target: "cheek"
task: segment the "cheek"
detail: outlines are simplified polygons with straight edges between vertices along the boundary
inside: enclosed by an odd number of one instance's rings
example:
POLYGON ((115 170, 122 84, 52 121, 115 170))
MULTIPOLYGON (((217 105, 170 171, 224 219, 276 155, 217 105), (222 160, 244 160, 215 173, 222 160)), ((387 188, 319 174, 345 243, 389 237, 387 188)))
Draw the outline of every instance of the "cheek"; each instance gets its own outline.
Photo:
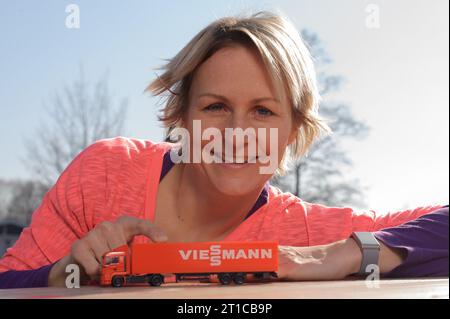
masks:
POLYGON ((212 142, 217 138, 222 141, 222 148, 225 129, 225 120, 218 117, 214 118, 205 116, 200 113, 196 113, 190 115, 186 120, 185 127, 189 134, 190 145, 191 153, 191 157, 194 149, 194 141, 200 145, 200 153, 206 145, 212 142), (221 136, 217 136, 212 133, 217 131, 217 130, 220 131, 221 136), (199 143, 197 139, 201 140, 199 143), (194 126, 194 121, 196 122, 194 126), (209 130, 206 132, 204 131, 209 130))
POLYGON ((261 146, 265 144, 265 149, 267 150, 267 154, 274 151, 278 152, 278 158, 281 159, 286 148, 287 147, 292 128, 292 124, 291 121, 281 121, 277 123, 266 128, 266 140, 263 139, 259 142, 261 146), (271 130, 276 129, 276 134, 271 134, 271 130))

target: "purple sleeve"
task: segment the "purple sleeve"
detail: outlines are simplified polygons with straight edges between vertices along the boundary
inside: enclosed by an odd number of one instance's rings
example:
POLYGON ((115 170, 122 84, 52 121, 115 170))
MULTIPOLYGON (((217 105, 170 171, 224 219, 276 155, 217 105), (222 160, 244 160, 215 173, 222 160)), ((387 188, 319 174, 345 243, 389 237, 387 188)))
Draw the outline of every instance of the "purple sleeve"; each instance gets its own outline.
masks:
POLYGON ((448 205, 399 226, 381 230, 374 233, 375 237, 390 247, 404 249, 407 254, 403 263, 388 273, 384 274, 383 277, 447 277, 449 274, 449 208, 448 205))
POLYGON ((48 287, 48 276, 53 264, 52 264, 41 267, 40 269, 28 270, 15 271, 13 270, 0 273, 0 289, 15 288, 21 288, 44 287, 48 287))

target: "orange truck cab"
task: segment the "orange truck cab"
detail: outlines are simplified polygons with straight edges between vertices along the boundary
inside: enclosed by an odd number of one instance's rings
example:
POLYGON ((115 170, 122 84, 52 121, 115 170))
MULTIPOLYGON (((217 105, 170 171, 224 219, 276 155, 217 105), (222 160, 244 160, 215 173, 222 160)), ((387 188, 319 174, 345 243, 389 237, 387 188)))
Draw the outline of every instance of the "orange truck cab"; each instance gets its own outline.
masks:
POLYGON ((147 283, 153 286, 160 286, 164 281, 164 276, 168 274, 175 274, 176 281, 189 280, 202 280, 209 279, 211 275, 216 275, 222 284, 229 284, 233 282, 240 284, 244 283, 248 274, 252 274, 257 278, 264 278, 277 277, 278 263, 278 244, 274 242, 198 242, 194 243, 156 243, 123 245, 103 255, 100 285, 110 285, 117 287, 137 283, 147 283))

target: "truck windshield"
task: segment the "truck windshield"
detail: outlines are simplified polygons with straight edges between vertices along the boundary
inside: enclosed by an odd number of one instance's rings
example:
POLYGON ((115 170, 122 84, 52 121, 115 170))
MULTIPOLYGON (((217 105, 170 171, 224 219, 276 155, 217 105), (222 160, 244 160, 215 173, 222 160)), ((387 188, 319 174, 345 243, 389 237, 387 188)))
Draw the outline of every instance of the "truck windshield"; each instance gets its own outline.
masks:
POLYGON ((119 261, 119 257, 115 256, 112 256, 108 257, 108 255, 105 259, 104 264, 106 265, 117 264, 119 261))

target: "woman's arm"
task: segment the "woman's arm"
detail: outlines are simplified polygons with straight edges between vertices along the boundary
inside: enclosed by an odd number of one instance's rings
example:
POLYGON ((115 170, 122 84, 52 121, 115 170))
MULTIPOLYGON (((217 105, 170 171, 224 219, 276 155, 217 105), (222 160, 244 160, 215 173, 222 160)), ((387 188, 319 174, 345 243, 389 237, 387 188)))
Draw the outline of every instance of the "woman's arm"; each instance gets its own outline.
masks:
POLYGON ((396 227, 388 228, 378 231, 374 233, 375 237, 382 243, 394 250, 400 251, 404 255, 403 262, 389 269, 384 274, 385 277, 409 277, 438 276, 448 276, 449 270, 449 259, 448 255, 449 245, 449 208, 448 205, 433 212, 396 227))
MULTIPOLYGON (((361 250, 355 241, 351 238, 330 244, 307 247, 279 246, 279 263, 278 278, 285 280, 334 280, 343 279, 348 276, 357 273, 360 268, 362 257, 361 250)), ((385 273, 398 266, 403 260, 402 255, 400 250, 391 248, 381 243, 379 263, 380 273, 385 273)))
POLYGON ((167 240, 167 237, 161 229, 150 222, 150 221, 129 216, 121 216, 114 222, 102 222, 82 238, 74 243, 69 254, 54 264, 47 265, 38 269, 17 271, 7 271, 0 274, 0 288, 21 288, 55 286, 65 286, 67 274, 66 267, 70 264, 75 264, 80 266, 80 281, 84 282, 97 281, 100 273, 101 266, 101 262, 105 253, 113 249, 130 243, 136 235, 144 235, 154 242, 167 240))
POLYGON ((78 191, 79 187, 75 187, 80 167, 82 157, 77 157, 60 177, 57 182, 45 195, 40 205, 33 214, 31 225, 25 228, 13 247, 9 248, 0 261, 0 289, 13 288, 47 287, 48 283, 48 277, 51 269, 55 262, 70 250, 71 244, 79 238, 84 232, 79 222, 84 219, 79 209, 82 205, 78 191))
MULTIPOLYGON (((448 276, 448 206, 447 206, 398 226, 384 229, 373 234, 380 240, 381 246, 379 264, 380 275, 388 277, 412 277, 435 276, 448 276)), ((280 246, 280 254, 279 277, 283 279, 294 280, 327 280, 342 279, 357 272, 360 266, 362 257, 360 249, 353 239, 349 238, 331 244, 308 247, 302 247, 280 246)))
POLYGON ((48 287, 48 279, 50 271, 54 264, 50 264, 37 269, 17 271, 12 270, 0 273, 0 289, 17 288, 48 287))
POLYGON ((83 151, 71 162, 58 179, 54 186, 46 193, 40 205, 33 214, 30 226, 25 228, 13 247, 9 248, 0 261, 0 288, 15 288, 47 286, 48 271, 51 266, 69 252, 72 244, 74 242, 88 232, 92 219, 86 207, 86 203, 83 199, 87 196, 83 192, 83 187, 87 180, 91 184, 90 180, 98 176, 100 171, 105 169, 102 165, 102 152, 105 148, 99 143, 95 143, 83 151), (86 170, 87 165, 92 167, 94 163, 97 168, 97 172, 91 169, 86 170))

